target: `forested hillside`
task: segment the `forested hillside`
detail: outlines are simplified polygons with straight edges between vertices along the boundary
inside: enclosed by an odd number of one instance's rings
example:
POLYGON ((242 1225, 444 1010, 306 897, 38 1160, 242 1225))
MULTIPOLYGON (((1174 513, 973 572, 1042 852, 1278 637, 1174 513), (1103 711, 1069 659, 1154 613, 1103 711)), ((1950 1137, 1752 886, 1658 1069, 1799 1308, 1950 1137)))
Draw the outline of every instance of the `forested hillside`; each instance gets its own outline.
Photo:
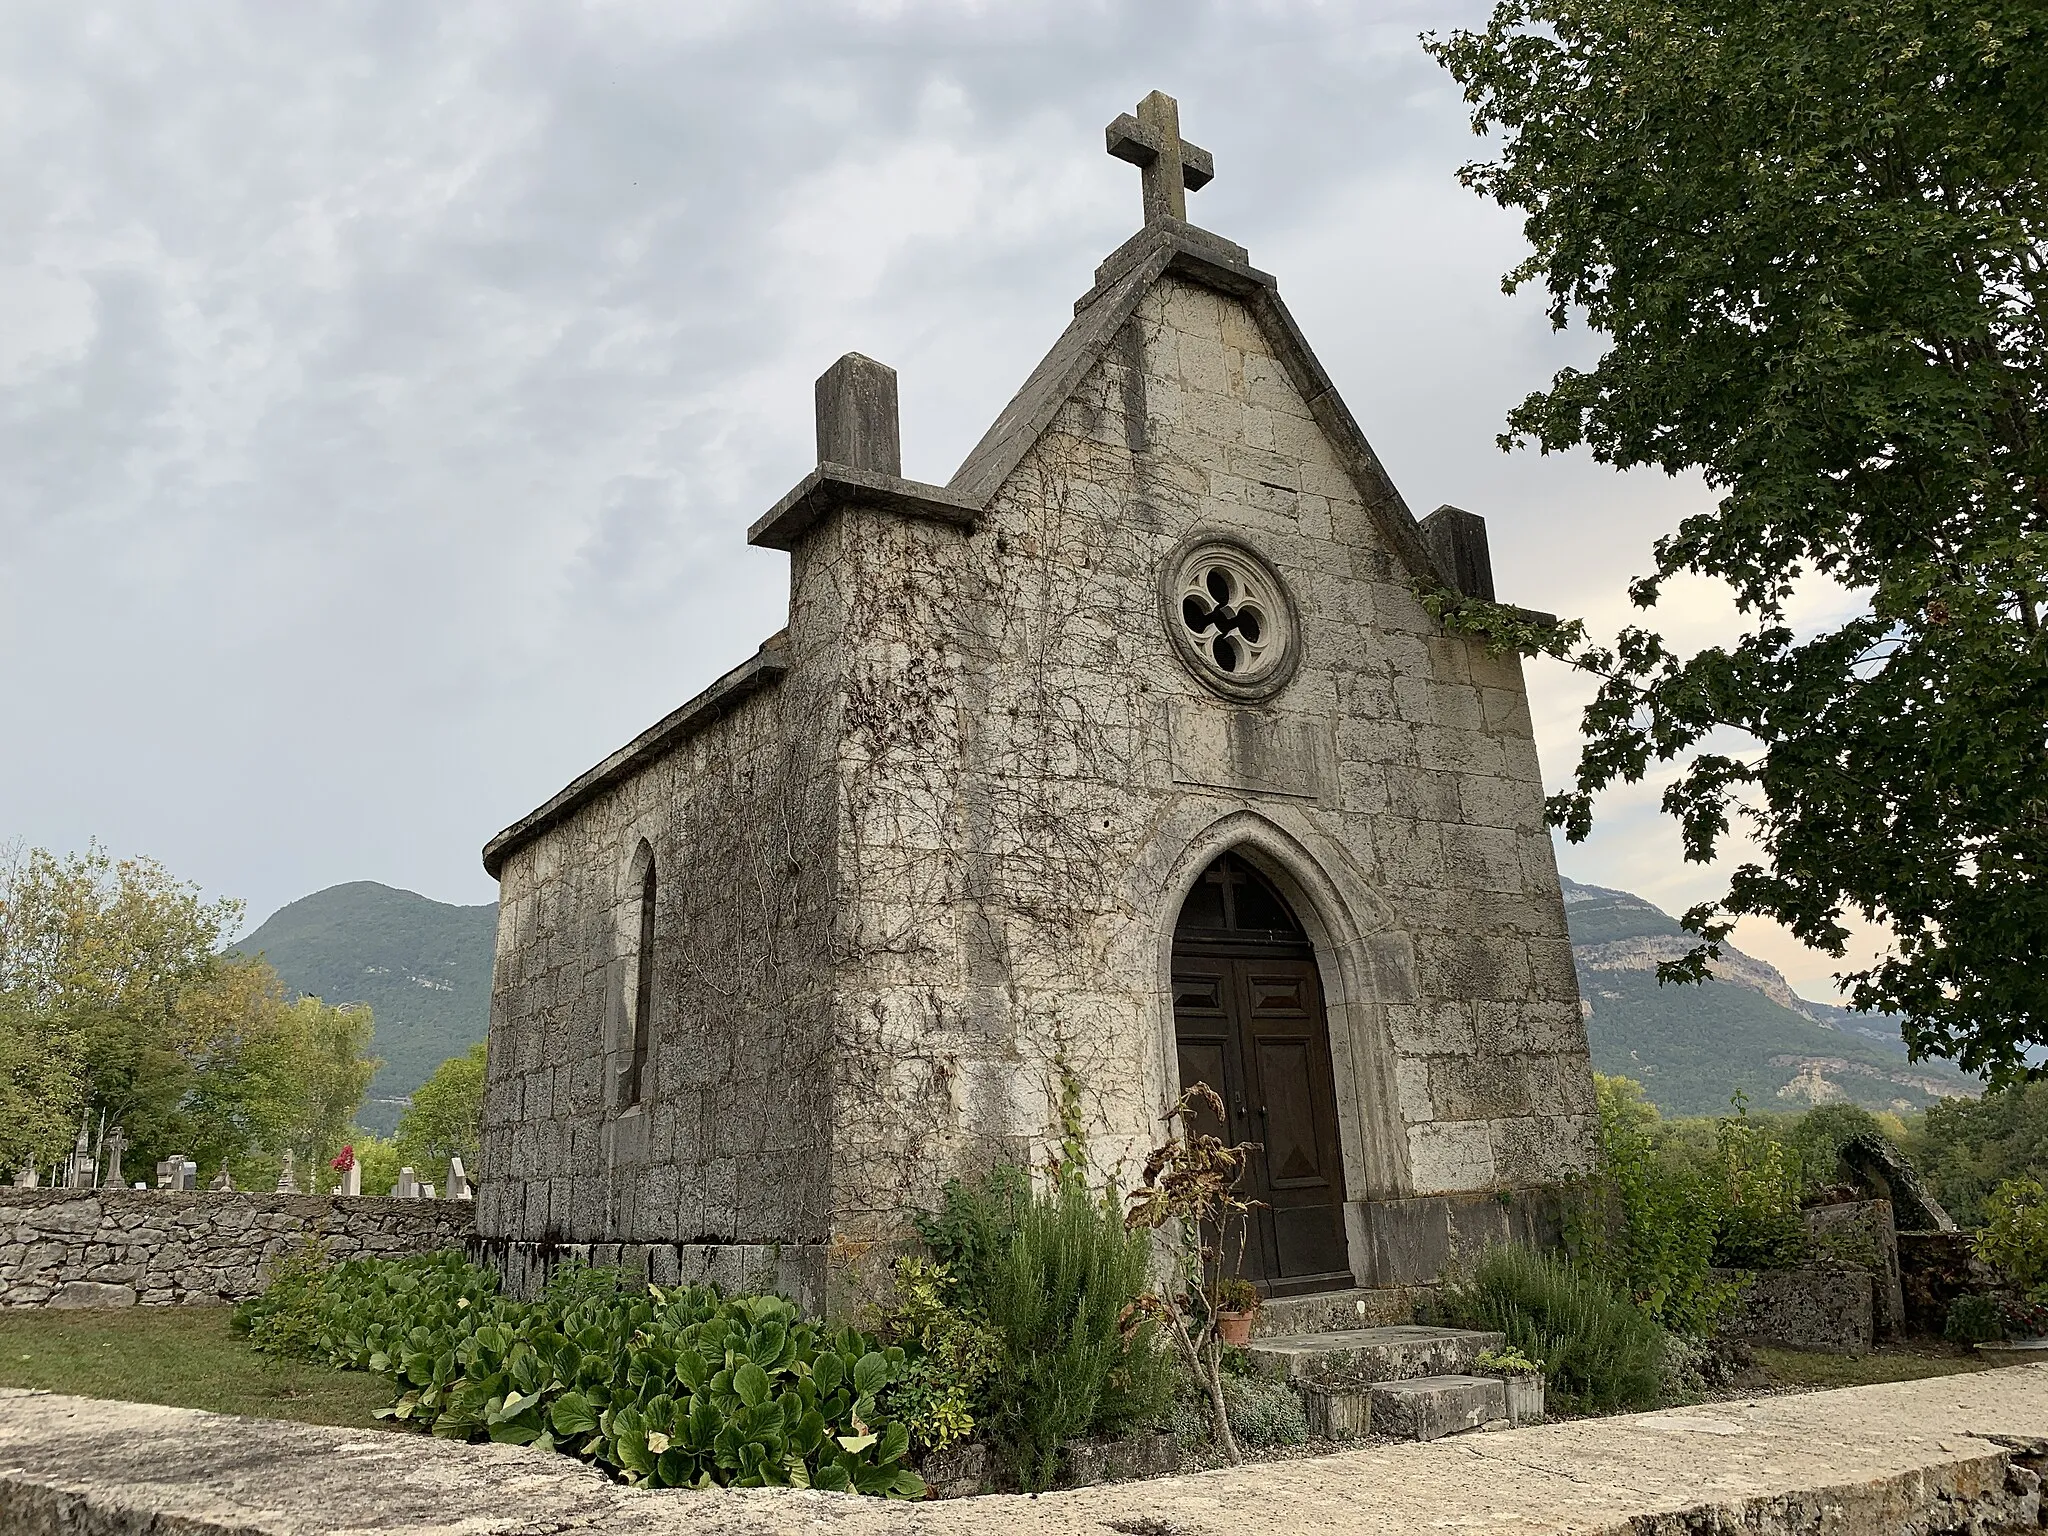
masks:
POLYGON ((1738 1089, 1755 1109, 1799 1109, 1815 1103, 1847 1101, 1875 1109, 1918 1109, 1942 1097, 1973 1094, 1982 1086, 1941 1063, 1909 1063, 1894 1022, 1798 998, 1774 968, 1736 950, 1715 965, 1715 978, 1697 986, 1659 985, 1655 965, 1685 952, 1693 941, 1672 917, 1635 895, 1564 881, 1567 910, 1595 1070, 1634 1078, 1666 1115, 1723 1113, 1738 1089))
POLYGON ((496 905, 454 906, 366 880, 327 888, 283 907, 235 946, 245 954, 263 953, 290 990, 335 1004, 358 1002, 371 1006, 375 1024, 373 1051, 383 1060, 358 1119, 366 1128, 390 1134, 406 1099, 444 1059, 464 1052, 487 1033, 496 905))
MULTIPOLYGON (((1595 1069, 1635 1078, 1666 1115, 1720 1113, 1738 1089, 1758 1109, 1798 1109, 1817 1102, 1847 1101, 1875 1109, 1918 1109, 1940 1097, 1976 1093, 1979 1085, 1942 1064, 1908 1062, 1893 1022, 1799 998, 1771 966, 1735 951, 1716 965, 1716 978, 1700 986, 1659 986, 1655 963, 1683 952, 1691 941, 1671 916, 1631 893, 1565 882, 1567 909, 1595 1069)), ((290 989, 335 1003, 367 1002, 376 1016, 375 1052, 384 1059, 360 1118, 364 1126, 389 1134, 407 1096, 445 1059, 464 1052, 487 1033, 495 906, 452 906, 369 881, 319 891, 280 910, 237 946, 266 956, 290 989)))

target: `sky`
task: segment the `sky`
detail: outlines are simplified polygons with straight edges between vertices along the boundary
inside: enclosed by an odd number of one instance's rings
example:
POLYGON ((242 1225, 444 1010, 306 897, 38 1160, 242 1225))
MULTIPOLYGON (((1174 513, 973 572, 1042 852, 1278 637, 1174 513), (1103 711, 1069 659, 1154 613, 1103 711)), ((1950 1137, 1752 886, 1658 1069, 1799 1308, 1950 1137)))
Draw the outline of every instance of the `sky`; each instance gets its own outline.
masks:
MULTIPOLYGON (((1504 295, 1500 276, 1525 253, 1518 221, 1460 186, 1457 168, 1488 149, 1417 34, 1479 24, 1484 5, 1436 3, 613 3, 91 4, 14 0, 0 50, 0 842, 146 854, 260 917, 325 885, 368 878, 458 903, 491 901, 483 841, 747 655, 783 621, 787 557, 745 545, 744 530, 813 464, 811 380, 850 349, 898 369, 906 475, 943 483, 1063 326, 1098 262, 1140 223, 1137 173, 1104 153, 1102 126, 1155 87, 1178 97, 1185 136, 1214 153, 1217 180, 1190 199, 1190 219, 1244 244, 1281 291, 1412 508, 1452 503, 1486 516, 1500 596, 1613 631, 1656 537, 1711 500, 1699 482, 1496 447, 1505 412, 1560 367, 1594 360, 1598 336, 1551 329, 1538 294, 1504 295)), ((1558 849, 1564 873, 1679 909, 1718 892, 1721 873, 1684 864, 1652 783, 1606 797, 1591 841, 1558 849)), ((1542 662, 1529 669, 1539 748, 1552 788, 1570 777, 1585 681, 1542 662)), ((1729 631, 1721 592, 1681 581, 1658 612, 1670 637, 1694 645, 1729 631)), ((1838 964, 1753 921, 1736 938, 1821 998, 1838 964)), ((1818 622, 1847 600, 1816 589, 1800 611, 1818 622)))

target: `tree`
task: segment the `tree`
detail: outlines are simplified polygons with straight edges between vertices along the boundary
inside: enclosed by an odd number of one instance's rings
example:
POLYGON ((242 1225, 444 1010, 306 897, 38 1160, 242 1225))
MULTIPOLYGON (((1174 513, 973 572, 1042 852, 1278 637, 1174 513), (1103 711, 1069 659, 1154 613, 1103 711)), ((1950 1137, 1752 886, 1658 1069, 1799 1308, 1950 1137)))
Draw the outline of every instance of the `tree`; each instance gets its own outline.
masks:
POLYGON ((396 1137, 398 1157, 424 1179, 443 1175, 449 1158, 459 1156, 472 1174, 478 1165, 486 1053, 486 1044, 480 1041, 465 1054, 446 1059, 411 1096, 411 1102, 399 1120, 396 1137))
POLYGON ((331 1009, 316 999, 288 1000, 269 965, 219 953, 241 918, 239 902, 204 902, 197 891, 145 857, 118 861, 96 846, 62 859, 43 850, 14 851, 0 865, 0 1157, 50 1164, 69 1145, 80 1112, 88 1108, 125 1127, 135 1168, 177 1151, 193 1156, 207 1171, 225 1162, 242 1183, 273 1176, 286 1149, 305 1163, 337 1151, 377 1063, 366 1055, 373 1028, 368 1009, 331 1009))
POLYGON ((1692 861, 1714 859, 1732 824, 1746 823, 1762 854, 1734 870, 1726 895, 1685 915, 1703 942, 1666 976, 1696 980, 1737 916, 1767 916, 1822 952, 1844 957, 1851 911, 1889 931, 1889 952, 1842 977, 1855 1007, 1898 1012, 1915 1056, 1942 1055, 2001 1080, 2027 1075, 2024 1046, 2048 1038, 2048 507, 2048 360, 2042 298, 2048 282, 2048 12, 2035 0, 1501 0, 1485 30, 1426 41, 1473 103, 1475 129, 1503 134, 1501 158, 1461 173, 1481 193, 1524 213, 1533 252, 1504 286, 1543 281, 1556 326, 1577 312, 1608 341, 1596 367, 1563 370, 1511 413, 1502 446, 1588 447, 1601 462, 1701 472, 1720 500, 1655 545, 1655 570, 1630 589, 1645 610, 1682 571, 1726 581, 1742 615, 1739 639, 1682 657, 1649 628, 1627 628, 1612 647, 1589 647, 1570 629, 1534 639, 1478 605, 1439 600, 1451 624, 1563 655, 1600 675, 1573 790, 1552 798, 1551 815, 1575 841, 1587 835, 1594 795, 1668 761, 1682 766, 1663 798, 1692 861), (1787 617, 1795 582, 1818 574, 1864 599, 1850 620, 1804 634, 1787 617))

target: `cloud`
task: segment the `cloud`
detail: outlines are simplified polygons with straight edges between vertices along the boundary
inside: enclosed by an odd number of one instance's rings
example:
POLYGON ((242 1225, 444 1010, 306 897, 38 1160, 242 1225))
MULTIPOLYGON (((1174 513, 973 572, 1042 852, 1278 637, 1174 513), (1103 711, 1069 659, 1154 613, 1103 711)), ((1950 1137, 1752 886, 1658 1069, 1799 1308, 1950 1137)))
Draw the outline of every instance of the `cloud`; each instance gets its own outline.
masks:
MULTIPOLYGON (((0 54, 0 630, 12 751, 0 755, 5 830, 45 844, 147 850, 261 914, 319 885, 368 876, 454 900, 489 900, 480 842, 752 650, 783 618, 785 560, 744 546, 744 527, 809 467, 811 379, 849 348, 899 368, 908 472, 943 481, 1058 332, 1097 262, 1137 225, 1136 176, 1101 153, 1101 125, 1157 85, 1181 97, 1184 128, 1219 165, 1191 211, 1270 269, 1417 511, 1451 500, 1488 516, 1502 592, 1538 607, 1607 616, 1656 535, 1703 499, 1698 485, 1495 450, 1504 410, 1593 345, 1497 285, 1522 248, 1516 223, 1457 186, 1456 165, 1484 148, 1415 33, 1479 21, 1478 4, 789 4, 147 5, 17 5, 0 54)), ((1567 868, 1588 879, 1678 892, 1668 864, 1635 863, 1649 815, 1628 797, 1567 868)), ((1533 673, 1546 769, 1569 772, 1577 683, 1533 673)))

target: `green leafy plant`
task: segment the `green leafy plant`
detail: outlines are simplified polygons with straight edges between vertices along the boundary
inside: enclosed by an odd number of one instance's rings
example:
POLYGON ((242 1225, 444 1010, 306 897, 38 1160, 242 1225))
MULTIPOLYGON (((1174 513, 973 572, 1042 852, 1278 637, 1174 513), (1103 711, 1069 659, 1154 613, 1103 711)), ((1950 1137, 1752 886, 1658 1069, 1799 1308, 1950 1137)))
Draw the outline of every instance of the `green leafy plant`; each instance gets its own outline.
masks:
POLYGON ((1649 1316, 1594 1275, 1565 1258, 1514 1244, 1488 1248, 1469 1272, 1448 1276, 1432 1307, 1438 1320, 1450 1326, 1505 1333, 1507 1344, 1531 1362, 1543 1361, 1548 1391, 1557 1406, 1568 1411, 1607 1411, 1655 1406, 1662 1387, 1666 1335, 1649 1316))
POLYGON ((274 1349, 390 1376, 397 1398, 381 1415, 455 1439, 483 1438, 565 1451, 604 1466, 628 1483, 652 1486, 802 1486, 893 1497, 921 1497, 925 1485, 904 1463, 911 1445, 908 1426, 881 1409, 881 1397, 911 1369, 903 1347, 883 1347, 851 1327, 832 1332, 802 1318, 792 1303, 775 1296, 725 1296, 711 1286, 665 1290, 626 1281, 614 1272, 567 1266, 536 1301, 524 1304, 499 1295, 495 1276, 452 1253, 401 1260, 355 1260, 327 1271, 314 1282, 318 1320, 311 1329, 278 1321, 304 1309, 303 1287, 271 1288, 242 1309, 245 1331, 274 1349))
POLYGON ((1515 1345, 1509 1344, 1501 1348, 1483 1350, 1475 1357, 1475 1365, 1480 1371, 1510 1374, 1527 1374, 1541 1372, 1543 1362, 1531 1358, 1515 1345))
POLYGON ((1951 1342, 1966 1345, 1994 1341, 2005 1336, 2004 1314, 1996 1297, 1980 1292, 1974 1292, 1955 1297, 1950 1306, 1944 1322, 1943 1336, 1951 1342))
POLYGON ((1778 1269, 1795 1267, 1805 1254, 1807 1245, 1800 1198, 1803 1184, 1799 1158, 1777 1138, 1749 1119, 1741 1096, 1737 1094, 1734 1114, 1718 1122, 1714 1163, 1716 1219, 1714 1259, 1720 1266, 1743 1269, 1778 1269))
POLYGON ((1223 1381, 1224 1396, 1234 1437, 1243 1445, 1260 1448, 1301 1444, 1309 1438, 1303 1398, 1290 1383, 1226 1372, 1223 1381))
POLYGON ((928 1245, 948 1275, 948 1302, 988 1328, 999 1352, 975 1410, 1005 1480, 1029 1492, 1051 1486, 1065 1442, 1088 1435, 1114 1435, 1169 1411, 1172 1382, 1152 1324, 1137 1308, 1149 1271, 1146 1239, 1125 1229, 1115 1197, 1090 1191, 1078 1163, 1068 1158, 1053 1171, 1045 1187, 1034 1190, 1024 1170, 1002 1167, 977 1184, 949 1184, 943 1209, 921 1224, 928 1245))
POLYGON ((977 1427, 976 1412, 1000 1357, 1000 1342, 986 1322, 960 1309, 952 1299, 951 1275, 943 1263, 907 1255, 895 1263, 895 1301, 882 1317, 881 1332, 910 1351, 911 1367, 884 1394, 884 1409, 908 1425, 914 1449, 922 1453, 940 1449, 969 1437, 977 1427))
MULTIPOLYGON (((1602 463, 1698 472, 1716 500, 1655 543, 1655 567, 1627 595, 1646 611, 1683 575, 1727 583, 1740 633, 1689 653, 1644 626, 1625 627, 1610 646, 1560 647, 1601 683, 1586 710, 1576 783, 1549 807, 1574 842, 1588 835, 1595 795, 1677 765, 1662 797, 1691 861, 1711 864, 1738 832, 1761 852, 1734 868, 1726 895, 1685 915, 1701 945, 1663 971, 1697 981, 1737 917, 1768 916, 1815 950, 1846 957, 1855 916, 1888 931, 1879 960, 1844 974, 1853 1006, 1900 1014, 1912 1049, 2011 1081, 2029 1074, 2027 1045, 2048 1038, 2048 885, 2039 878, 2048 847, 2048 519, 2040 231, 2048 221, 2048 52, 2040 6, 2005 0, 1814 0, 1732 5, 1715 0, 1499 0, 1484 28, 1428 40, 1499 156, 1460 171, 1467 186, 1522 216, 1531 251, 1505 285, 1542 284, 1555 326, 1581 321, 1604 338, 1598 361, 1564 368, 1509 414, 1504 444, 1588 450, 1602 463), (1794 608, 1815 579, 1858 594, 1817 625, 1794 608)), ((1531 652, 1552 637, 1501 629, 1506 644, 1531 652)))
POLYGON ((1987 1202, 1987 1221, 1974 1240, 1976 1254, 2016 1287, 2027 1292, 2048 1285, 2048 1190, 2035 1178, 2010 1179, 2000 1184, 1987 1202))
POLYGON ((1256 1287, 1249 1281, 1235 1275, 1218 1283, 1216 1299, 1219 1311, 1240 1314, 1255 1312, 1261 1303, 1256 1287))
POLYGON ((1706 1176, 1659 1145, 1657 1110, 1644 1099, 1640 1086, 1627 1078, 1597 1076, 1598 1160, 1595 1174, 1577 1182, 1567 1225, 1567 1246, 1582 1267, 1598 1275, 1664 1327, 1687 1334, 1705 1333, 1726 1307, 1732 1294, 1711 1275, 1719 1223, 1719 1202, 1706 1176))
POLYGON ((276 1256, 267 1267, 267 1282, 260 1304, 253 1300, 240 1304, 231 1316, 230 1329, 247 1337, 254 1348, 281 1359, 315 1359, 323 1314, 321 1288, 329 1267, 326 1251, 317 1238, 309 1237, 276 1256))

